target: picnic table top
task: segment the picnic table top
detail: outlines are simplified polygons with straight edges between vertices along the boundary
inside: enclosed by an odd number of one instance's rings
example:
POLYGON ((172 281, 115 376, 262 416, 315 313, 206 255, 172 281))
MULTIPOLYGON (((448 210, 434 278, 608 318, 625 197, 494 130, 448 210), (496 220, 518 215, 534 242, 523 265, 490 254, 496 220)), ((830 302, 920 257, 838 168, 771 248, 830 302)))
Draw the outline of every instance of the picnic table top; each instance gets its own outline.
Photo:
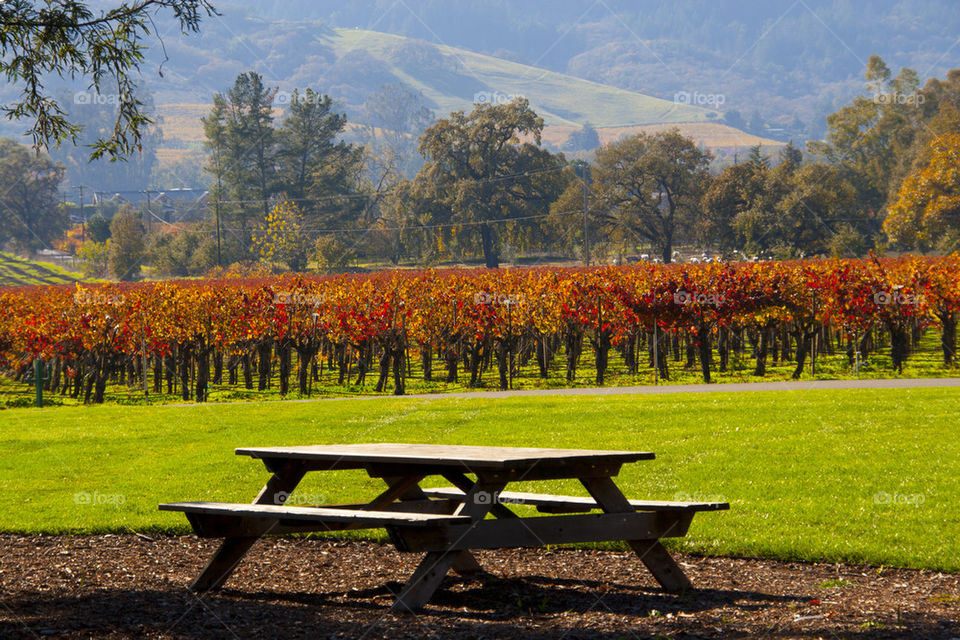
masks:
POLYGON ((506 469, 530 466, 545 462, 555 465, 576 464, 616 464, 655 459, 654 453, 649 452, 512 447, 389 443, 367 443, 362 444, 313 445, 309 446, 237 448, 235 453, 261 459, 293 459, 341 463, 374 463, 464 467, 480 469, 506 469))

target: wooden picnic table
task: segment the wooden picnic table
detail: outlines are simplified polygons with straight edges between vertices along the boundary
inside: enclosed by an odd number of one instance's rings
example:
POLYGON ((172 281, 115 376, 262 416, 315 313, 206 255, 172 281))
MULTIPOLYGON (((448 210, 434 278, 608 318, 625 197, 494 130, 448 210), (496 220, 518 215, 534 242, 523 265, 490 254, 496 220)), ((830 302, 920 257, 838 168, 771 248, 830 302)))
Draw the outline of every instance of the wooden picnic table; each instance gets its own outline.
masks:
POLYGON ((639 501, 627 499, 614 482, 623 464, 655 459, 650 452, 382 443, 236 449, 236 453, 261 460, 272 475, 252 504, 189 502, 161 504, 159 509, 184 512, 198 536, 225 538, 222 544, 190 589, 200 592, 221 587, 253 544, 263 535, 313 531, 385 528, 397 550, 426 554, 394 602, 394 610, 417 610, 427 603, 451 568, 465 575, 482 571, 471 550, 619 540, 625 540, 664 589, 678 593, 693 586, 660 542, 660 538, 685 536, 695 512, 728 509, 727 503, 639 501), (363 468, 369 476, 382 479, 388 487, 367 503, 291 507, 283 504, 307 472, 363 468), (577 478, 592 497, 563 496, 503 491, 509 483, 577 478), (548 516, 521 517, 509 508, 509 504, 529 504, 548 516), (426 477, 443 476, 453 487, 424 488, 419 485, 426 477))

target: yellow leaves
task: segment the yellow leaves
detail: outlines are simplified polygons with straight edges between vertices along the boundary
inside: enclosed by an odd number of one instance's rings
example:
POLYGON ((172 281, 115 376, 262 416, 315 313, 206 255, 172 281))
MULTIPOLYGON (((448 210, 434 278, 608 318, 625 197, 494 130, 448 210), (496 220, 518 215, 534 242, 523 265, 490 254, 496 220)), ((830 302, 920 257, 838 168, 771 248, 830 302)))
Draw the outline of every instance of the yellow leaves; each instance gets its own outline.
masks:
POLYGON ((927 164, 908 176, 901 185, 896 201, 890 208, 883 225, 884 231, 895 241, 911 246, 918 244, 929 244, 943 232, 960 227, 956 212, 960 206, 960 134, 949 134, 932 139, 929 148, 930 159, 927 164))

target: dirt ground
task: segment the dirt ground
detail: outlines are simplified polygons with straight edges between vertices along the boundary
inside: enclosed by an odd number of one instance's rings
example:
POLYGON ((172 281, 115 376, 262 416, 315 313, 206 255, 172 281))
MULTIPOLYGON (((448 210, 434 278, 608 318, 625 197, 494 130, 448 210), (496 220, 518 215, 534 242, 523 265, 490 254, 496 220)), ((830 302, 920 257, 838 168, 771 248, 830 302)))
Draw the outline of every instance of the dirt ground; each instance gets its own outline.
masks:
POLYGON ((635 557, 624 552, 562 549, 483 551, 476 555, 489 574, 475 580, 451 576, 424 611, 415 615, 390 613, 393 596, 415 567, 420 556, 400 553, 385 544, 340 540, 270 539, 259 542, 221 592, 197 597, 186 589, 218 542, 190 537, 105 536, 0 536, 0 638, 627 638, 960 638, 960 575, 848 565, 786 563, 763 560, 677 556, 698 590, 681 596, 663 593, 635 557))

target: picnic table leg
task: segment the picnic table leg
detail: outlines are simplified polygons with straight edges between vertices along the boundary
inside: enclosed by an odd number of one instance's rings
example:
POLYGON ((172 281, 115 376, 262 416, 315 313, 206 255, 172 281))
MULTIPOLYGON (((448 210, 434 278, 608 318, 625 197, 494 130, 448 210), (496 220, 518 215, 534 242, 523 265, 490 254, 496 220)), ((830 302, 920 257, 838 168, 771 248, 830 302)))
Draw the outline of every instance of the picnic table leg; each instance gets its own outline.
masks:
MULTIPOLYGON (((190 586, 190 590, 197 593, 219 589, 230 576, 245 555, 261 536, 231 537, 225 538, 220 546, 196 580, 190 586)), ((260 491, 253 504, 277 504, 277 494, 292 492, 305 474, 302 464, 295 462, 288 462, 274 470, 274 474, 260 491)))
MULTIPOLYGON (((414 477, 384 477, 383 479, 390 488, 380 496, 396 495, 397 491, 403 489, 399 496, 399 500, 424 500, 429 498, 423 492, 418 483, 425 477, 421 475, 414 477)), ((453 564, 452 568, 459 574, 465 576, 470 576, 482 573, 483 569, 471 552, 463 549, 458 555, 453 564)), ((385 504, 377 504, 374 508, 380 508, 385 504)), ((376 501, 370 504, 375 505, 376 501)))
MULTIPOLYGON (((627 542, 664 590, 670 592, 677 593, 692 589, 692 584, 681 568, 658 540, 628 540, 627 542)), ((605 513, 631 513, 636 511, 610 477, 597 477, 593 478, 580 478, 581 482, 605 513)))
MULTIPOLYGON (((394 611, 412 612, 421 609, 430 599, 450 569, 462 556, 461 551, 445 551, 443 552, 429 552, 401 591, 392 607, 394 611)), ((501 491, 507 483, 503 481, 489 482, 480 480, 471 487, 464 500, 455 510, 454 515, 465 515, 476 521, 482 520, 492 507, 490 499, 477 501, 474 497, 484 491, 492 495, 501 491)))

